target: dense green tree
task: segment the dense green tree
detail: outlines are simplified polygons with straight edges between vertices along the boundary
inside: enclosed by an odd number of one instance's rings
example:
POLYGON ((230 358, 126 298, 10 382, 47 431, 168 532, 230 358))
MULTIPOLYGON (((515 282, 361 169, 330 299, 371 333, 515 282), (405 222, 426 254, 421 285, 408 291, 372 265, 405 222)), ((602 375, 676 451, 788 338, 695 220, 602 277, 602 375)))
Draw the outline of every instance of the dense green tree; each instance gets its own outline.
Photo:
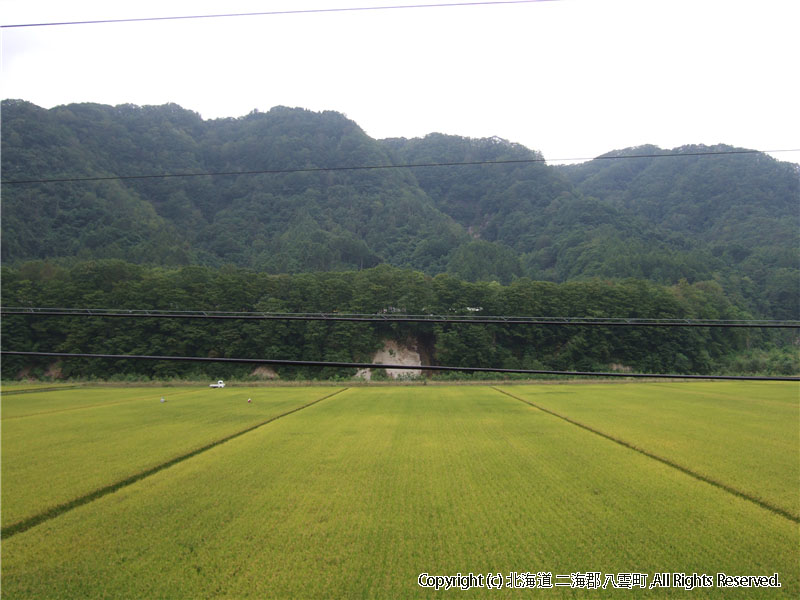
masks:
POLYGON ((462 279, 470 281, 491 281, 495 280, 505 284, 509 283, 512 279, 521 275, 519 258, 511 249, 499 244, 478 240, 462 245, 451 254, 448 264, 448 272, 462 279))

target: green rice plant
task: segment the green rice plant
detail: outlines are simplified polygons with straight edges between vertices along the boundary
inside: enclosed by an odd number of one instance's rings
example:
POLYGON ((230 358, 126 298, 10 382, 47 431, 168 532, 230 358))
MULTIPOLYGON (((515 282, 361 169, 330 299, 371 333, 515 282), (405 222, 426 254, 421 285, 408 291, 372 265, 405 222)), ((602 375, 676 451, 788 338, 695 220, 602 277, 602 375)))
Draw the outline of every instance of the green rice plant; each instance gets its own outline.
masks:
POLYGON ((730 487, 800 519, 800 386, 791 382, 676 382, 613 385, 509 386, 500 389, 681 466, 704 477, 730 487))
POLYGON ((3 391, 12 393, 3 396, 2 417, 4 424, 15 418, 84 409, 94 407, 150 400, 155 396, 156 401, 163 396, 169 397, 177 393, 186 393, 197 390, 169 388, 125 388, 75 387, 60 389, 49 386, 41 386, 46 388, 39 392, 34 388, 22 388, 22 390, 33 390, 29 392, 14 393, 14 389, 7 390, 4 385, 3 391))
POLYGON ((2 523, 4 529, 64 504, 169 461, 327 394, 331 390, 274 389, 119 388, 67 390, 15 395, 3 398, 2 439, 2 523))
POLYGON ((419 574, 498 573, 548 572, 553 576, 587 572, 648 574, 648 584, 656 572, 753 575, 779 574, 781 589, 695 589, 691 598, 794 598, 800 590, 797 556, 798 523, 635 451, 485 387, 353 388, 237 438, 3 541, 3 593, 10 598, 435 598, 441 596, 479 598, 558 597, 658 597, 687 594, 683 589, 589 590, 558 588, 548 590, 486 589, 436 591, 418 586, 419 574))

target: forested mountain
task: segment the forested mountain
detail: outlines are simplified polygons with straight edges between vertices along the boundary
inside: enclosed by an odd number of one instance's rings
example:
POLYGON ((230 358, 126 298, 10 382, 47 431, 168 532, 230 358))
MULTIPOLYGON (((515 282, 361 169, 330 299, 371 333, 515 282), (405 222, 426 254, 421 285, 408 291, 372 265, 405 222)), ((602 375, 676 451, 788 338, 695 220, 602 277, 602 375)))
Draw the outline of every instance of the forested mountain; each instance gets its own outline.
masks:
POLYGON ((266 114, 253 113, 243 118, 203 122, 199 115, 172 105, 160 107, 108 106, 84 104, 59 107, 48 111, 23 102, 3 102, 3 179, 8 180, 241 171, 295 171, 262 175, 132 179, 77 183, 8 185, 4 187, 3 258, 7 261, 64 256, 118 258, 158 264, 235 264, 272 272, 291 272, 369 267, 382 262, 417 266, 427 270, 443 270, 441 259, 467 237, 465 232, 433 206, 408 171, 393 169, 358 171, 313 171, 323 167, 390 164, 385 151, 356 125, 339 114, 277 108, 266 114), (437 240, 426 253, 417 250, 423 240, 437 240))
MULTIPOLYGON (((736 303, 758 317, 794 318, 798 317, 798 167, 758 154, 696 156, 697 146, 675 149, 685 157, 602 159, 571 167, 547 167, 539 153, 508 141, 431 134, 421 139, 374 140, 341 114, 280 107, 239 118, 208 120, 175 105, 149 107, 76 104, 46 110, 18 99, 2 102, 2 181, 97 177, 96 181, 2 185, 2 260, 8 266, 38 259, 66 261, 113 258, 149 265, 234 265, 268 273, 356 270, 386 263, 432 274, 446 272, 466 280, 509 283, 518 277, 555 281, 594 278, 641 278, 664 284, 717 280, 736 303), (468 162, 493 164, 408 168, 348 169, 352 167, 468 162), (198 173, 230 173, 184 177, 135 177, 198 173)), ((619 155, 668 153, 653 146, 617 151, 619 155)))
POLYGON ((736 149, 725 146, 686 146, 668 151, 652 146, 643 146, 610 153, 588 163, 558 168, 576 187, 578 192, 598 199, 606 205, 639 219, 652 223, 683 246, 692 249, 691 255, 702 258, 701 278, 717 277, 731 294, 740 298, 748 297, 760 303, 756 310, 767 311, 780 318, 798 318, 800 283, 798 268, 800 261, 800 169, 796 164, 781 162, 763 154, 744 154, 726 153, 736 149), (613 159, 619 156, 644 156, 640 158, 613 159), (700 155, 705 152, 721 152, 715 156, 700 155), (669 158, 655 158, 670 153, 669 158))

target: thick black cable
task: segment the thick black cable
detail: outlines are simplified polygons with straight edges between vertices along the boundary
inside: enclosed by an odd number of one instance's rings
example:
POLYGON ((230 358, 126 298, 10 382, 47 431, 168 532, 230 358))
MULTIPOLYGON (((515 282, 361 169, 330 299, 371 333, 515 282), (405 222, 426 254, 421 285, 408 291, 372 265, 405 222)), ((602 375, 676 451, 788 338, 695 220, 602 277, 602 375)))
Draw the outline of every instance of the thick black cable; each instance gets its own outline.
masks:
POLYGON ((558 1, 559 0, 482 0, 473 2, 454 2, 439 4, 420 4, 362 7, 348 7, 268 11, 241 13, 232 13, 201 15, 183 15, 159 17, 150 17, 53 22, 0 25, 0 29, 9 28, 22 28, 54 26, 104 24, 144 22, 208 19, 221 18, 292 15, 303 14, 334 13, 411 9, 436 8, 447 8, 473 6, 527 4, 558 1))
POLYGON ((219 363, 250 364, 296 367, 367 368, 374 369, 421 370, 450 372, 519 374, 530 375, 550 375, 584 377, 611 377, 679 379, 732 380, 765 381, 800 381, 800 377, 778 376, 691 375, 687 374, 660 374, 542 370, 513 369, 482 367, 464 367, 421 365, 416 366, 373 363, 308 361, 273 359, 190 357, 147 355, 121 355, 47 352, 11 351, 0 351, 0 355, 9 355, 39 357, 126 360, 150 360, 219 363))
POLYGON ((8 180, 0 181, 4 185, 92 182, 201 177, 225 176, 262 175, 351 171, 393 169, 432 168, 467 166, 525 164, 570 161, 613 160, 647 158, 663 158, 776 153, 781 152, 800 152, 800 149, 782 149, 780 150, 750 150, 706 151, 658 154, 612 155, 605 155, 594 157, 581 157, 548 159, 544 158, 516 159, 485 161, 418 163, 395 165, 369 165, 334 167, 316 167, 285 169, 273 169, 242 171, 231 171, 129 175, 59 178, 46 178, 22 180, 8 180))
POLYGON ((676 319, 609 318, 565 317, 485 316, 406 315, 376 314, 314 313, 223 312, 219 311, 182 311, 132 310, 19 307, 0 308, 0 316, 47 316, 54 317, 183 319, 309 321, 355 322, 368 323, 421 323, 507 325, 550 325, 624 327, 692 327, 715 328, 800 328, 800 321, 780 320, 732 320, 676 319))

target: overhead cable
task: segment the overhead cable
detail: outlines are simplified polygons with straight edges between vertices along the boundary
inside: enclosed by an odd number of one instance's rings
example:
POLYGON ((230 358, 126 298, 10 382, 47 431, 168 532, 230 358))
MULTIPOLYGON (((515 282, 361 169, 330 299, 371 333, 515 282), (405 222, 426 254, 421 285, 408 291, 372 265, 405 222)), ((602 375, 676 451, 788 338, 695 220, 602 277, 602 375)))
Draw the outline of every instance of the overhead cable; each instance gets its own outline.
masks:
POLYGON ((411 315, 392 313, 359 314, 355 313, 292 313, 270 312, 201 311, 120 310, 116 309, 17 307, 2 307, 0 315, 7 316, 16 315, 27 316, 117 318, 241 320, 318 321, 379 323, 386 322, 500 325, 554 325, 577 326, 632 327, 686 327, 719 328, 800 328, 800 321, 757 319, 740 320, 722 319, 659 319, 612 317, 563 317, 456 315, 439 315, 435 314, 411 315))
POLYGON ((555 162, 601 160, 613 160, 651 158, 664 158, 705 156, 760 154, 786 152, 800 152, 800 149, 764 150, 743 150, 685 152, 677 153, 617 155, 604 155, 595 157, 546 159, 542 158, 515 159, 484 161, 418 163, 394 165, 367 165, 328 167, 314 167, 283 169, 272 169, 237 171, 220 171, 127 175, 28 179, 16 180, 2 180, 3 185, 88 182, 133 180, 222 176, 265 175, 307 173, 399 169, 447 167, 493 165, 507 165, 555 162))
POLYGON ((439 4, 428 3, 424 4, 417 4, 377 6, 343 7, 268 11, 253 12, 170 16, 158 17, 137 17, 131 18, 32 23, 0 25, 0 28, 24 28, 54 26, 82 25, 167 21, 248 17, 330 13, 337 13, 413 9, 466 7, 471 6, 512 5, 559 1, 557 0, 485 0, 472 2, 451 2, 439 4))
POLYGON ((308 361, 273 359, 243 358, 221 358, 174 356, 95 354, 50 352, 1 351, 0 355, 12 355, 38 357, 125 360, 149 360, 218 363, 251 364, 291 367, 315 367, 371 369, 419 370, 451 372, 520 374, 525 375, 549 375, 583 377, 614 377, 676 379, 735 380, 760 381, 800 381, 800 377, 782 376, 748 376, 714 375, 664 374, 640 373, 568 371, 515 369, 480 367, 465 367, 422 365, 403 365, 372 363, 308 361))

